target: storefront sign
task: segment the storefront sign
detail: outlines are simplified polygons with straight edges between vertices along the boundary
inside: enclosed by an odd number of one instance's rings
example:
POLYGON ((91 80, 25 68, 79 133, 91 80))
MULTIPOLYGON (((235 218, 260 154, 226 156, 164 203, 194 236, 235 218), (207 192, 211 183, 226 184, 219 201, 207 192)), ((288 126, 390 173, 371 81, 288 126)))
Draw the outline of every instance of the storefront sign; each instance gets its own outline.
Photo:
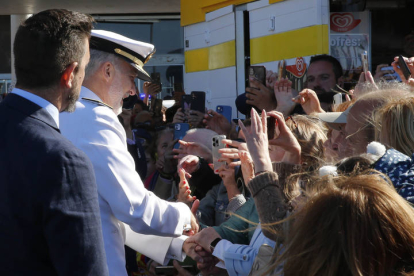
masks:
POLYGON ((358 80, 362 68, 361 55, 364 51, 368 51, 368 55, 370 58, 370 15, 368 11, 366 12, 340 13, 331 13, 330 18, 330 51, 332 56, 338 59, 342 66, 344 73, 344 80, 347 88, 353 87, 358 80))

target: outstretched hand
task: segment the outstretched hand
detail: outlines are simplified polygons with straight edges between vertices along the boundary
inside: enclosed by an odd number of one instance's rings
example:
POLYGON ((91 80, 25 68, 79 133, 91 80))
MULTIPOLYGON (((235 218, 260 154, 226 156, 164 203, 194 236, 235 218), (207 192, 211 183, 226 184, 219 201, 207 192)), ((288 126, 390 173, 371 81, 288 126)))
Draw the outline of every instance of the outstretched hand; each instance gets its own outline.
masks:
POLYGON ((277 103, 276 111, 280 112, 287 116, 292 112, 296 105, 296 102, 293 101, 293 97, 295 96, 291 87, 292 86, 292 82, 286 78, 284 79, 279 80, 281 81, 275 81, 274 84, 274 92, 277 103))
POLYGON ((188 205, 189 206, 191 206, 191 204, 196 198, 195 196, 191 196, 191 191, 190 187, 186 178, 186 172, 183 168, 179 169, 179 175, 180 179, 179 188, 179 192, 177 196, 177 202, 182 202, 188 205))
POLYGON ((374 90, 378 90, 378 88, 370 71, 367 71, 367 73, 361 72, 358 83, 357 84, 353 92, 355 100, 356 99, 357 99, 364 94, 365 94, 374 90))
POLYGON ((205 146, 199 143, 195 142, 186 142, 182 140, 177 141, 181 144, 179 149, 173 149, 174 153, 178 154, 173 158, 180 159, 187 155, 192 155, 199 156, 205 159, 208 163, 212 163, 212 153, 210 149, 209 149, 205 146))
POLYGON ((399 68, 398 63, 399 57, 395 57, 394 60, 391 65, 392 65, 394 69, 399 75, 402 81, 410 85, 410 86, 414 86, 414 77, 413 79, 414 73, 414 57, 408 58, 404 57, 404 61, 405 61, 411 73, 410 78, 409 76, 408 81, 405 77, 401 69, 399 68))
POLYGON ((272 167, 268 149, 269 145, 267 133, 267 125, 266 112, 264 109, 262 112, 262 116, 260 117, 256 110, 252 108, 251 113, 251 125, 250 130, 245 127, 242 121, 239 120, 239 124, 246 138, 247 146, 253 160, 255 169, 255 175, 259 172, 266 171, 272 171, 272 167))
POLYGON ((321 106, 318 98, 316 92, 310 89, 305 89, 300 92, 298 96, 293 99, 292 100, 296 103, 301 104, 302 107, 306 114, 309 115, 313 113, 325 113, 321 106))
POLYGON ((301 164, 301 148, 299 143, 294 135, 287 125, 282 114, 279 112, 273 111, 275 112, 269 112, 268 115, 275 118, 277 123, 277 126, 279 130, 279 135, 275 138, 269 141, 269 144, 278 146, 284 149, 285 151, 282 161, 287 163, 296 164, 301 164))
POLYGON ((267 111, 275 110, 276 106, 276 100, 272 91, 264 85, 255 79, 254 78, 250 78, 250 82, 255 88, 251 87, 247 87, 246 90, 246 99, 247 97, 246 103, 254 106, 261 110, 263 109, 267 111))
POLYGON ((206 114, 204 114, 204 117, 203 122, 208 130, 209 129, 210 129, 218 133, 216 134, 229 136, 229 134, 232 128, 231 122, 228 121, 225 116, 212 110, 208 110, 206 114))

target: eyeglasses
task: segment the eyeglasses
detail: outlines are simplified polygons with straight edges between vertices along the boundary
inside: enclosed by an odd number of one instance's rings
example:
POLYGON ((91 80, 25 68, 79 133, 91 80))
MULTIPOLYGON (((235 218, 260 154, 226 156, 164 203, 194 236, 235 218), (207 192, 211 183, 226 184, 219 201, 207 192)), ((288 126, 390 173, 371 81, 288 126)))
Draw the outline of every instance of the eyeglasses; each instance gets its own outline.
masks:
POLYGON ((298 128, 297 124, 293 118, 292 116, 288 116, 285 120, 286 123, 288 120, 292 120, 293 124, 294 124, 295 128, 298 128))

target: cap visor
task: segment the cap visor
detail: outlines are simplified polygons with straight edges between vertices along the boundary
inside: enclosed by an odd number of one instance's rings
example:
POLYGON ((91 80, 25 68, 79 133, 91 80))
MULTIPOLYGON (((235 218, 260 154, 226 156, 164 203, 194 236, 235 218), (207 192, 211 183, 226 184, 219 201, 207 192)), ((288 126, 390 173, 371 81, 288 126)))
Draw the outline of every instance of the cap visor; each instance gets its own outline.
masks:
POLYGON ((138 70, 138 75, 137 77, 142 80, 152 82, 152 80, 148 73, 141 67, 134 63, 130 63, 132 66, 138 70))

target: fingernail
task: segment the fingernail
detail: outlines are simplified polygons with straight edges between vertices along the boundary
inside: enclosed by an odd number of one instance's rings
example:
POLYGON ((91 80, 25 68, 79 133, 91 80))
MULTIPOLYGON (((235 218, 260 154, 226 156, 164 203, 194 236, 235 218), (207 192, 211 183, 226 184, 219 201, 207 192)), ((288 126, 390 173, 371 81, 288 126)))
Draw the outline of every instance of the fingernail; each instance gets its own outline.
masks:
POLYGON ((190 187, 186 186, 186 190, 189 190, 189 188, 190 187))
POLYGON ((186 182, 187 181, 183 180, 183 184, 186 184, 186 182))
POLYGON ((217 173, 218 171, 218 169, 214 171, 217 173))
POLYGON ((192 192, 189 190, 187 190, 187 193, 190 194, 192 192))

